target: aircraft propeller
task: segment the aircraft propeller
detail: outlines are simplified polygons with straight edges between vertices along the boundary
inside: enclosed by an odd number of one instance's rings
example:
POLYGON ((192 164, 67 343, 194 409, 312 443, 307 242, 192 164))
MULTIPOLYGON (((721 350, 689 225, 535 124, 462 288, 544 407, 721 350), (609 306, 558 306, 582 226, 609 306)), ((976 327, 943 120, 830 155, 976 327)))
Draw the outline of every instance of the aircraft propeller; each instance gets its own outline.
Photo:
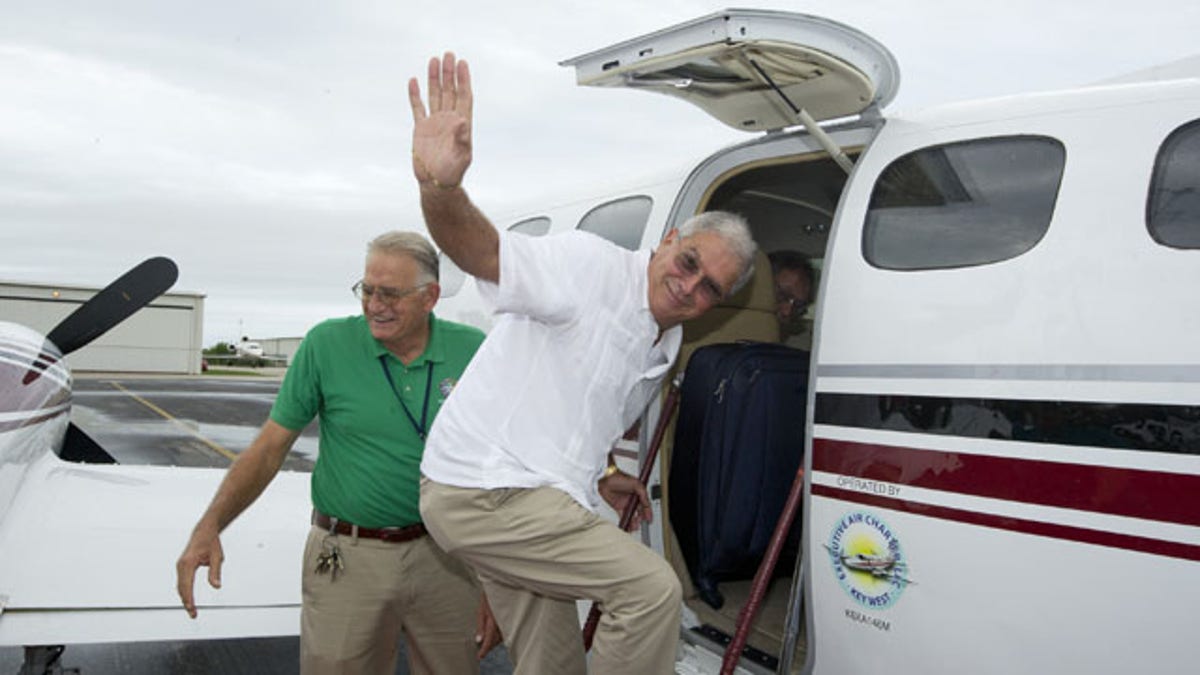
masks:
MULTIPOLYGON (((105 333, 162 294, 174 284, 178 276, 178 267, 167 257, 153 257, 142 262, 111 283, 61 321, 46 337, 47 341, 54 344, 64 356, 85 346, 105 333)), ((64 460, 98 463, 115 463, 114 459, 98 444, 72 422, 68 426, 60 456, 64 460)), ((46 353, 47 349, 33 364, 22 380, 25 385, 32 384, 55 358, 46 353)))
POLYGON ((58 347, 64 356, 81 348, 100 336, 162 294, 174 284, 178 276, 178 268, 173 261, 165 257, 153 257, 144 261, 115 280, 63 320, 47 335, 47 339, 58 347))

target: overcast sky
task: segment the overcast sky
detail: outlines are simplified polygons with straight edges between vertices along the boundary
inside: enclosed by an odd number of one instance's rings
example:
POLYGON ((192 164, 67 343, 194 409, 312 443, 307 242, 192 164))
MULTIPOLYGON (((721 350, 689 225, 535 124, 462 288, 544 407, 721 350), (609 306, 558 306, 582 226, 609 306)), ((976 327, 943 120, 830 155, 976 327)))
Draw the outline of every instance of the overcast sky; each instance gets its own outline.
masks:
MULTIPOLYGON (((365 242, 384 229, 423 229, 408 161, 411 123, 404 82, 423 71, 429 56, 451 48, 470 61, 476 88, 476 153, 466 186, 485 212, 500 213, 599 181, 653 174, 742 139, 681 101, 643 93, 575 87, 573 71, 556 65, 561 60, 720 9, 724 5, 692 0, 539 0, 415 2, 411 0, 325 0, 172 2, 168 0, 0 0, 0 280, 103 286, 145 257, 167 254, 182 270, 175 290, 205 294, 205 345, 246 334, 255 337, 299 336, 322 318, 358 312, 348 288, 361 274, 365 242)), ((889 112, 957 100, 1071 86, 1195 54, 1200 5, 1192 0, 990 0, 840 0, 813 2, 765 2, 752 5, 818 15, 852 25, 881 41, 900 62, 901 89, 889 112)))

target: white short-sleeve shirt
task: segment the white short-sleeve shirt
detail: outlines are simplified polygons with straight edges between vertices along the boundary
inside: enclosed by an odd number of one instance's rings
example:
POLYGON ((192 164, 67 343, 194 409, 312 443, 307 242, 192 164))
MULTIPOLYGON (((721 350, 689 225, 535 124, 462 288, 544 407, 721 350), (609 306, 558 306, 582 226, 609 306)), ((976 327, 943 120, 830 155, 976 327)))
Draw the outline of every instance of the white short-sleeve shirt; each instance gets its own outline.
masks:
POLYGON ((647 304, 649 251, 630 252, 592 234, 576 232, 540 237, 501 232, 499 285, 479 281, 483 294, 494 301, 497 320, 436 419, 426 444, 421 470, 424 475, 442 484, 483 489, 552 486, 562 490, 593 511, 600 504, 596 485, 606 465, 609 449, 643 412, 678 354, 682 331, 677 325, 659 336, 659 328, 647 304))

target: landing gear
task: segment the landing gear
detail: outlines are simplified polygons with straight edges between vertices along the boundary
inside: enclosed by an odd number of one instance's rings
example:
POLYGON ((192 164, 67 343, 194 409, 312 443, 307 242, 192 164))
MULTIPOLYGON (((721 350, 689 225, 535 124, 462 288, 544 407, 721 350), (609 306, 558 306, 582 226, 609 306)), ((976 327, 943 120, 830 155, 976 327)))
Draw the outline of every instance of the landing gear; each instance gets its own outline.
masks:
POLYGON ((79 675, 80 671, 78 668, 63 668, 60 663, 60 659, 65 649, 64 645, 54 645, 50 646, 24 646, 25 660, 18 675, 79 675))

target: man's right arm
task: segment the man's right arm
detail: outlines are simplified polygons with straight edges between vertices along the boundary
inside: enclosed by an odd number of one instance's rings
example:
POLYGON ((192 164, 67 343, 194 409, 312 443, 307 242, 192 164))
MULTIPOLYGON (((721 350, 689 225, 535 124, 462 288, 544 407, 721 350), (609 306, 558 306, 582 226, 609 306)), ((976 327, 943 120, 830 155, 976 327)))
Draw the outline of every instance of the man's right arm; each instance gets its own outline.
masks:
POLYGON ((223 553, 219 538, 220 532, 259 496, 275 476, 300 432, 287 429, 272 420, 268 420, 253 443, 232 464, 208 508, 195 527, 186 548, 177 562, 177 591, 186 610, 193 619, 196 615, 193 590, 195 572, 199 566, 209 566, 208 582, 215 588, 219 588, 223 553))
POLYGON ((428 230, 436 243, 463 271, 479 279, 497 283, 499 278, 499 237, 494 227, 469 199, 462 187, 450 190, 421 185, 421 205, 428 230))
POLYGON ((422 208, 430 234, 439 247, 464 271, 478 278, 495 283, 499 278, 499 238, 495 228, 471 202, 460 184, 472 159, 472 94, 469 69, 465 61, 456 61, 453 53, 447 51, 442 59, 432 58, 428 66, 428 112, 415 77, 409 81, 408 90, 414 121, 412 154, 414 174, 420 186, 422 208))

